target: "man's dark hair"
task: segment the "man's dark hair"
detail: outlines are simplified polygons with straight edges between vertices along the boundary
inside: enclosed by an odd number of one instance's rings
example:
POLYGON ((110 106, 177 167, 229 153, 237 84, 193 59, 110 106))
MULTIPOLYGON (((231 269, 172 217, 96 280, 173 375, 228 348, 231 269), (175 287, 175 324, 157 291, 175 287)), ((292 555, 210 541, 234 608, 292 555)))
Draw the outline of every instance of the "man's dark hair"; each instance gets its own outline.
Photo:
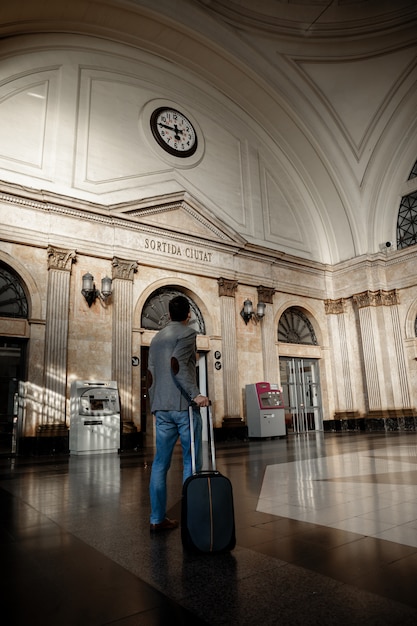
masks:
POLYGON ((183 321, 187 319, 190 310, 190 306, 189 302, 185 296, 180 295, 175 297, 169 301, 169 309, 170 317, 172 321, 183 321))

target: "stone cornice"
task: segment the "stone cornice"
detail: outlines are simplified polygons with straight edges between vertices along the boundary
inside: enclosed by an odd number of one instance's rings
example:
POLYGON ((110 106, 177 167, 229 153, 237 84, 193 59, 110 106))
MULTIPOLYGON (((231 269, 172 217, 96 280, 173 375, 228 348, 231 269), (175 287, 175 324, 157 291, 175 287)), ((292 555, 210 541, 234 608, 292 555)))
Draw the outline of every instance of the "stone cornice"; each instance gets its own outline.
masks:
MULTIPOLYGON (((216 241, 209 237, 209 232, 206 237, 193 234, 182 234, 159 226, 143 224, 135 219, 138 215, 144 215, 144 208, 123 212, 113 212, 114 208, 120 209, 120 205, 112 205, 106 206, 64 196, 42 192, 35 192, 29 189, 25 195, 19 187, 16 194, 0 192, 0 202, 11 204, 15 206, 21 206, 38 211, 67 216, 78 220, 95 222, 108 226, 113 226, 156 236, 165 236, 175 241, 187 243, 191 240, 219 249, 226 250, 228 246, 230 251, 241 250, 245 245, 245 241, 236 234, 236 242, 226 235, 222 235, 223 241, 216 241)), ((159 207, 153 206, 150 210, 154 214, 178 208, 181 204, 168 202, 162 196, 159 207)), ((211 234, 220 233, 220 226, 211 227, 211 234)), ((197 212, 190 207, 187 211, 195 217, 197 212)), ((204 223, 207 228, 208 219, 204 223)), ((133 207, 135 203, 129 203, 133 207)), ((200 216, 199 221, 203 222, 200 216)))
MULTIPOLYGON (((258 261, 277 267, 293 268, 308 273, 320 274, 325 270, 326 266, 318 262, 294 256, 272 249, 247 242, 219 219, 211 216, 207 221, 215 224, 205 237, 188 233, 184 234, 160 226, 141 223, 136 218, 149 210, 148 214, 172 210, 185 203, 189 214, 199 213, 198 202, 187 193, 182 193, 126 203, 107 206, 49 192, 40 191, 0 181, 0 203, 6 203, 52 214, 67 216, 82 221, 96 222, 102 225, 129 230, 155 237, 165 237, 175 242, 189 244, 191 240, 197 245, 203 245, 219 251, 258 261), (209 235, 215 232, 223 231, 223 239, 213 239, 209 235), (150 206, 145 206, 148 201, 150 206)), ((79 255, 83 252, 78 244, 77 245, 79 255)))

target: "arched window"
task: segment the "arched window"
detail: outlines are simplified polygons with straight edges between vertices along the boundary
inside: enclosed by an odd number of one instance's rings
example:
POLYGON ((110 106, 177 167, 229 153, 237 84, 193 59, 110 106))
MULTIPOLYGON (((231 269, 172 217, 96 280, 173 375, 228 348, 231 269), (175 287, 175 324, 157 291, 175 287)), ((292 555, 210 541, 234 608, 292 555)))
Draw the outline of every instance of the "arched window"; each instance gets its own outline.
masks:
POLYGON ((25 293, 17 275, 13 273, 3 265, 0 265, 0 317, 27 318, 28 314, 28 305, 25 293))
POLYGON ((417 177, 417 161, 416 161, 412 169, 408 178, 408 180, 410 180, 416 177, 417 177))
POLYGON ((295 307, 290 307, 282 315, 279 321, 278 328, 278 341, 287 343, 311 345, 318 345, 317 339, 312 325, 310 321, 304 313, 299 309, 295 307))
MULTIPOLYGON (((400 249, 408 247, 417 243, 417 191, 414 192, 402 197, 398 214, 397 225, 397 248, 400 249)), ((407 180, 411 180, 417 177, 417 162, 416 160, 407 180)))
POLYGON ((181 295, 186 297, 190 303, 191 317, 189 325, 195 328, 198 334, 205 334, 205 326, 203 317, 199 309, 193 300, 173 286, 167 286, 159 289, 151 294, 145 303, 142 314, 141 323, 142 327, 149 330, 159 330, 166 326, 169 320, 169 315, 168 304, 171 299, 176 296, 181 295))

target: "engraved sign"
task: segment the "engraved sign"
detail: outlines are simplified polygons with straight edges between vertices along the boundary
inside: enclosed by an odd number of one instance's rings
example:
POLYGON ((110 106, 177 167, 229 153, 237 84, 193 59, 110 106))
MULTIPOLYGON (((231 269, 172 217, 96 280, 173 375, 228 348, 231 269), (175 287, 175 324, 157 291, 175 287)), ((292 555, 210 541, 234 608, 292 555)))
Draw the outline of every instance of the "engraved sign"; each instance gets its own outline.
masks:
POLYGON ((198 247, 187 245, 186 246, 171 242, 152 238, 146 238, 144 241, 144 246, 145 250, 177 257, 179 257, 193 261, 199 261, 207 263, 211 263, 213 253, 198 247))

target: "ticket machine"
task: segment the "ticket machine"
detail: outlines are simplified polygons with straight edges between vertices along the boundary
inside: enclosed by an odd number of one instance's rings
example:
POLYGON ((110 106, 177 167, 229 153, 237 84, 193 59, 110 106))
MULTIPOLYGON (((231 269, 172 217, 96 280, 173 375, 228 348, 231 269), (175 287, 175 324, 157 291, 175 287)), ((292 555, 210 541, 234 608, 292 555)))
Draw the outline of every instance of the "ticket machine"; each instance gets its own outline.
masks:
POLYGON ((77 380, 72 383, 70 395, 70 418, 69 445, 70 453, 77 455, 91 453, 97 453, 118 452, 120 448, 120 436, 121 424, 119 394, 116 381, 85 381, 77 380))
POLYGON ((246 386, 246 406, 248 433, 248 437, 280 437, 286 435, 285 414, 282 392, 278 385, 265 382, 260 382, 246 386))

